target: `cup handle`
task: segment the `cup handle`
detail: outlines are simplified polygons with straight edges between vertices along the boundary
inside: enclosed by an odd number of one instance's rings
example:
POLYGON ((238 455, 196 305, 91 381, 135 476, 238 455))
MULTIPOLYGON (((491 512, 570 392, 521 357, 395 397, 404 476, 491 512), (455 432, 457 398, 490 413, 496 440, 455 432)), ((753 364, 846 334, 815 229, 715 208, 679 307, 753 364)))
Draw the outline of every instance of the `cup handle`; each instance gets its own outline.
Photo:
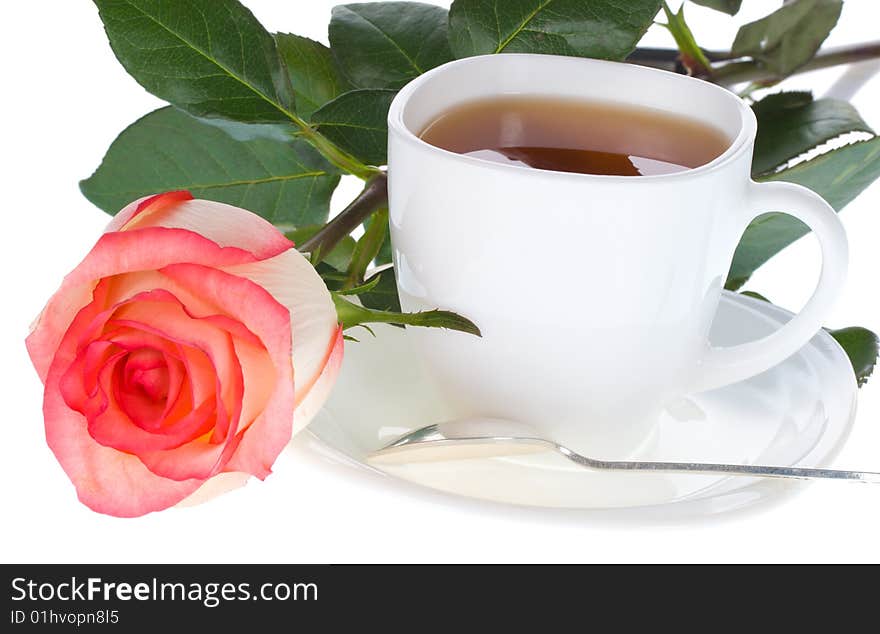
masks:
POLYGON ((765 371, 789 357, 806 344, 820 329, 824 318, 836 299, 846 278, 848 257, 848 244, 843 226, 837 215, 828 203, 813 191, 798 185, 782 182, 757 183, 750 182, 748 197, 751 213, 750 219, 768 211, 782 210, 807 224, 819 240, 823 260, 821 271, 815 291, 802 310, 779 330, 756 341, 729 347, 709 347, 698 371, 695 391, 709 390, 738 382, 765 371))

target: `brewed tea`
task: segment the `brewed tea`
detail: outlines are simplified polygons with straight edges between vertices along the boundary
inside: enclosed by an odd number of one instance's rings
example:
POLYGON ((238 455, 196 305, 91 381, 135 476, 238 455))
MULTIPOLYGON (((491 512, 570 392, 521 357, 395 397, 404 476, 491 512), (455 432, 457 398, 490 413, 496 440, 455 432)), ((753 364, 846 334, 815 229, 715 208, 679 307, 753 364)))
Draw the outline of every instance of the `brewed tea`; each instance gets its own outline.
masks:
POLYGON ((450 151, 494 162, 546 170, 592 174, 637 176, 675 173, 706 164, 722 154, 729 145, 729 140, 720 130, 699 121, 660 111, 618 104, 532 96, 503 96, 463 104, 445 112, 425 128, 420 135, 425 142, 450 151))

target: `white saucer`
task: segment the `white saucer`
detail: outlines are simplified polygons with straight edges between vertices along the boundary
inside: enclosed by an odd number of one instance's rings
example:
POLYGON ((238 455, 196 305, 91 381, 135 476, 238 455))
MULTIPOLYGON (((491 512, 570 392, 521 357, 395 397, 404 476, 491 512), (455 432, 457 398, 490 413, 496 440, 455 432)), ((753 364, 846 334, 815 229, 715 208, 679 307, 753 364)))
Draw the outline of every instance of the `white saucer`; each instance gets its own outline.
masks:
MULTIPOLYGON (((341 461, 452 494, 519 505, 575 509, 601 509, 685 503, 693 512, 714 513, 741 508, 775 496, 799 483, 748 478, 674 474, 598 473, 582 469, 554 453, 377 466, 368 464, 369 454, 415 428, 449 419, 442 399, 430 383, 402 328, 375 326, 376 339, 363 332, 359 342, 346 344, 345 358, 338 382, 327 404, 308 428, 341 461)), ((823 331, 796 355, 771 370, 742 383, 693 396, 673 405, 658 419, 651 438, 634 459, 824 466, 835 456, 850 431, 855 411, 857 387, 850 361, 835 340, 823 331)), ((724 346, 750 341, 771 332, 790 319, 791 314, 768 303, 733 293, 724 293, 711 335, 712 344, 724 346)))

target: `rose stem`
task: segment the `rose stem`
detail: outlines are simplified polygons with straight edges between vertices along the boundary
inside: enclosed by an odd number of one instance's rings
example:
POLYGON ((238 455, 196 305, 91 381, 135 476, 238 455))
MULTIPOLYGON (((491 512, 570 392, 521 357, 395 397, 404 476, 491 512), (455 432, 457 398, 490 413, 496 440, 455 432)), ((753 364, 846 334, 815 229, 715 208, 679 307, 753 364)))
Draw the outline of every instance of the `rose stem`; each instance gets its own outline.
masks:
MULTIPOLYGON (((795 70, 793 74, 797 74, 844 64, 872 59, 880 57, 880 41, 833 48, 820 52, 809 61, 795 70)), ((773 73, 761 67, 753 60, 743 62, 732 62, 718 68, 713 73, 711 80, 719 84, 727 86, 744 82, 759 82, 778 79, 773 73)))
POLYGON ((323 255, 330 253, 339 241, 349 234, 371 214, 378 209, 387 205, 387 177, 383 171, 368 180, 363 190, 347 207, 331 220, 314 235, 297 247, 300 252, 316 255, 317 261, 313 257, 313 264, 320 262, 323 255))
MULTIPOLYGON (((858 44, 843 46, 821 51, 808 62, 794 71, 795 74, 816 70, 833 66, 872 59, 880 57, 880 42, 869 42, 858 44)), ((770 79, 777 79, 772 73, 761 67, 759 63, 754 61, 733 61, 713 69, 712 76, 703 78, 725 86, 745 82, 764 81, 770 79)), ((680 54, 677 49, 647 48, 637 48, 626 60, 631 63, 655 67, 683 74, 685 70, 678 59, 680 54)), ((704 50, 709 61, 724 61, 732 59, 729 53, 704 50)))

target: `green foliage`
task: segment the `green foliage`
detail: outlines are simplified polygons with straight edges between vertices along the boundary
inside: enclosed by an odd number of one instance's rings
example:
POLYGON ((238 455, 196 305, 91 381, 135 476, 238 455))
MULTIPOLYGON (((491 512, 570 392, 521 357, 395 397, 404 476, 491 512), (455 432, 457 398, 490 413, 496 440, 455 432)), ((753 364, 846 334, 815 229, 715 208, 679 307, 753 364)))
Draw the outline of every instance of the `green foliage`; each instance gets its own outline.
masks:
POLYGON ((397 289, 394 268, 387 268, 371 277, 370 281, 375 280, 375 284, 366 291, 358 295, 363 306, 378 310, 394 312, 399 312, 401 309, 397 289))
POLYGON ((307 122, 313 112, 339 95, 351 89, 349 82, 338 72, 330 49, 322 44, 308 38, 286 33, 279 33, 275 35, 278 51, 285 64, 292 86, 296 94, 296 102, 297 114, 307 122))
MULTIPOLYGON (((385 238, 374 260, 374 264, 377 266, 392 263, 392 249, 390 231, 390 225, 386 225, 385 232, 385 238)), ((365 221, 364 226, 368 230, 374 219, 372 216, 365 221)))
POLYGON ((369 3, 341 5, 334 8, 329 27, 329 38, 333 52, 341 68, 354 85, 359 88, 386 88, 397 89, 420 74, 452 59, 447 34, 447 10, 433 5, 414 2, 374 2, 369 3))
POLYGON ((783 92, 769 95, 752 106, 758 121, 758 130, 752 167, 753 175, 758 176, 771 170, 829 140, 850 132, 873 132, 850 103, 835 99, 822 99, 814 100, 809 92, 783 92))
POLYGON ((228 203, 248 209, 279 225, 288 226, 321 223, 327 220, 330 197, 339 180, 339 172, 309 145, 290 137, 291 129, 278 125, 250 125, 227 122, 206 123, 172 107, 165 107, 149 114, 132 124, 120 134, 110 147, 96 172, 80 184, 83 194, 104 211, 114 214, 132 200, 157 192, 186 189, 197 197, 228 203))
POLYGON ((276 49, 275 41, 248 9, 235 0, 95 0, 113 51, 126 70, 149 92, 196 116, 225 118, 250 122, 286 121, 294 108, 293 92, 276 49))
POLYGON ((441 328, 458 331, 474 335, 481 336, 479 328, 471 321, 452 312, 443 310, 433 310, 414 313, 401 313, 372 309, 361 306, 348 299, 340 293, 331 292, 341 322, 346 329, 361 325, 372 323, 387 323, 397 325, 403 325, 441 328))
POLYGON ((384 243, 388 221, 388 208, 382 208, 372 216, 373 220, 372 224, 367 227, 362 237, 357 241, 348 270, 347 285, 354 286, 363 282, 367 269, 373 261, 384 243))
POLYGON ((342 94, 313 113, 312 120, 321 134, 342 149, 368 164, 381 165, 387 163, 387 114, 396 92, 392 90, 380 89, 359 89, 342 94))
MULTIPOLYGON (((841 147, 787 169, 773 170, 825 142, 841 135, 853 132, 873 132, 849 103, 833 99, 814 100, 808 92, 784 92, 770 95, 752 105, 759 124, 752 167, 753 177, 763 181, 783 180, 806 186, 824 197, 836 210, 840 210, 880 175, 880 141, 877 137, 841 147)), ((755 270, 784 248, 809 232, 803 223, 788 215, 770 210, 749 224, 737 249, 726 286, 730 289, 740 288, 755 270)))
MULTIPOLYGON (((781 180, 804 185, 825 198, 836 210, 840 210, 880 176, 880 136, 869 140, 847 145, 785 170, 764 176, 759 180, 770 181, 781 180)), ((736 289, 742 286, 756 269, 785 247, 808 233, 807 226, 794 218, 783 213, 770 212, 757 218, 748 226, 736 251, 726 286, 729 289, 736 289)))
POLYGON ((687 23, 684 16, 684 3, 677 14, 672 11, 664 1, 663 8, 667 21, 665 26, 672 35, 680 52, 680 60, 692 75, 707 75, 711 73, 711 64, 700 47, 696 43, 694 36, 687 23))
POLYGON ((711 8, 734 16, 741 8, 742 0, 690 0, 696 4, 711 8))
POLYGON ((880 343, 876 334, 869 330, 859 327, 849 327, 841 329, 829 331, 831 335, 841 346, 848 356, 853 366, 858 385, 863 386, 868 380, 872 374, 880 351, 880 343))
POLYGON ((626 2, 615 0, 455 0, 452 4, 449 17, 449 38, 453 53, 457 58, 494 53, 536 53, 622 60, 634 49, 660 9, 660 0, 630 0, 626 2))
POLYGON ((781 79, 811 59, 837 23, 843 4, 842 0, 789 0, 780 8, 766 17, 742 26, 736 36, 731 51, 734 56, 751 56, 781 79))

